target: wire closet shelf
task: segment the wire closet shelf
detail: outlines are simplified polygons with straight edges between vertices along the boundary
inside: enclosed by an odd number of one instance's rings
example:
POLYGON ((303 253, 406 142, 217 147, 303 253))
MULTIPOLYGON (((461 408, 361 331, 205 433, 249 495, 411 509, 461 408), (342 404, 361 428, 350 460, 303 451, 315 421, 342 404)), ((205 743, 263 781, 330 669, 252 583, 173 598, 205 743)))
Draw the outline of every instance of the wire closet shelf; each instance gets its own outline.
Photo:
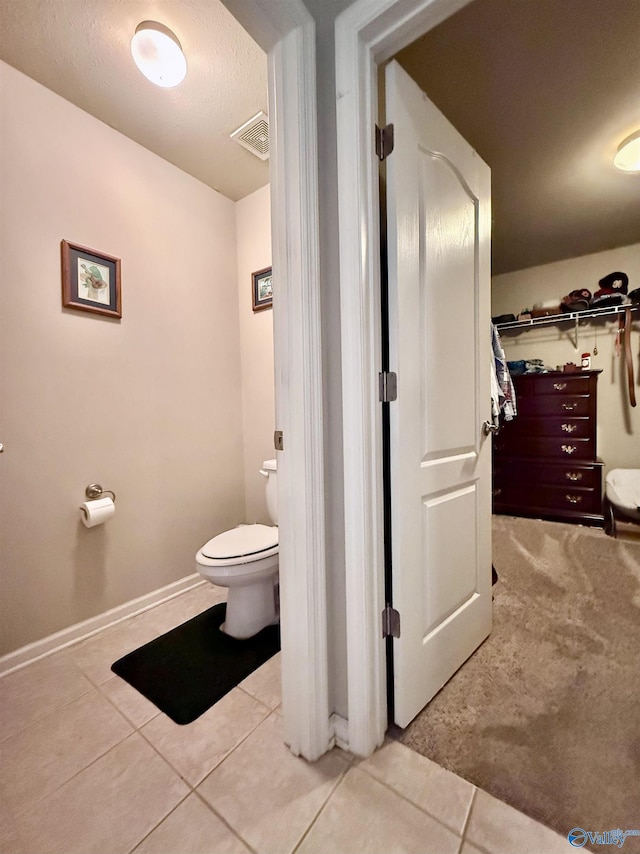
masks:
POLYGON ((575 312, 564 312, 559 314, 495 324, 498 330, 515 329, 555 324, 562 322, 574 321, 576 328, 580 320, 617 315, 625 312, 626 309, 630 309, 632 313, 637 313, 640 309, 640 305, 624 305, 597 309, 591 309, 575 312))

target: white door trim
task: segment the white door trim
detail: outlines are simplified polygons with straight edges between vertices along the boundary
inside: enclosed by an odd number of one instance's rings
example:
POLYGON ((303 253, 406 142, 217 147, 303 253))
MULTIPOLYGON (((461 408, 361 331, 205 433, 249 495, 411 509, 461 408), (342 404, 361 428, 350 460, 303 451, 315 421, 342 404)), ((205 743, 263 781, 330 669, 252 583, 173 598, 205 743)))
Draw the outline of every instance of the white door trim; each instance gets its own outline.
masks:
POLYGON ((280 515, 280 590, 285 738, 293 752, 313 761, 330 747, 328 687, 324 490, 322 361, 320 306, 315 61, 315 25, 311 19, 281 40, 270 54, 270 137, 275 127, 276 151, 271 155, 272 221, 274 225, 273 266, 276 283, 274 321, 276 388, 276 424, 284 433, 284 451, 278 454, 279 511, 280 515))
POLYGON ((378 399, 378 374, 381 364, 380 276, 378 164, 374 148, 374 129, 378 116, 377 66, 469 2, 465 0, 357 0, 336 19, 336 76, 342 342, 342 354, 346 591, 348 702, 348 747, 356 755, 367 756, 382 744, 387 726, 385 650, 381 632, 381 614, 384 604, 383 515, 381 414, 378 399))
POLYGON ((278 453, 278 487, 280 542, 280 593, 284 730, 286 742, 294 753, 314 761, 333 745, 329 716, 328 687, 324 485, 323 388, 320 306, 315 23, 301 2, 274 3, 269 0, 222 0, 269 56, 270 177, 272 216, 272 260, 275 280, 274 315, 276 427, 284 433, 284 451, 278 453))

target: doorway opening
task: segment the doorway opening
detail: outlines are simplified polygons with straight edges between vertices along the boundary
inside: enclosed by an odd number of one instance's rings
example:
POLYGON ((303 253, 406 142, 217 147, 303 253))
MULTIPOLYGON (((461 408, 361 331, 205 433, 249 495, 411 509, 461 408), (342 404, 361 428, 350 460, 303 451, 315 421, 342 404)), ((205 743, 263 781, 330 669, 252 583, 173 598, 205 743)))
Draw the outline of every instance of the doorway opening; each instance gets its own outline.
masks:
MULTIPOLYGON (((532 504, 531 518, 493 517, 494 561, 501 578, 495 589, 496 629, 484 646, 469 660, 400 737, 405 743, 564 834, 577 814, 589 815, 592 825, 633 821, 633 807, 622 786, 603 804, 600 770, 611 776, 613 793, 618 775, 615 751, 606 734, 613 706, 596 700, 603 673, 632 667, 633 657, 614 624, 616 611, 630 615, 625 630, 635 633, 632 604, 640 558, 637 545, 611 543, 598 528, 583 528, 552 512, 538 514, 532 504), (603 756, 591 763, 587 759, 593 732, 602 732, 603 756), (622 602, 607 576, 624 589, 622 602), (484 703, 490 694, 497 700, 491 712, 484 703), (517 773, 513 771, 513 755, 519 756, 517 773)), ((520 50, 529 71, 505 73, 498 60, 495 66, 482 60, 483 51, 494 36, 496 5, 477 0, 396 57, 451 119, 459 125, 493 169, 496 200, 495 290, 493 314, 518 313, 551 291, 559 299, 576 286, 597 290, 599 280, 614 269, 640 271, 640 233, 625 222, 612 238, 592 229, 579 249, 570 226, 557 225, 565 246, 544 239, 522 240, 523 231, 537 227, 534 206, 505 184, 505 173, 515 183, 514 171, 501 173, 490 153, 490 139, 503 115, 508 124, 511 98, 519 108, 516 93, 504 95, 509 83, 528 75, 541 82, 542 51, 552 49, 526 15, 545 17, 535 3, 515 22, 510 38, 503 30, 496 44, 503 55, 520 50), (500 92, 501 106, 493 113, 487 100, 493 92, 500 92), (464 37, 456 29, 456 18, 471 25, 464 37), (479 120, 474 139, 474 110, 479 120), (465 115, 462 101, 471 102, 465 115), (509 233, 509 218, 516 227, 509 233)), ((540 360, 553 371, 585 349, 593 350, 608 381, 598 408, 600 454, 607 448, 614 465, 634 464, 640 424, 625 404, 624 387, 611 345, 616 333, 611 320, 580 333, 581 351, 561 327, 503 338, 510 359, 540 360)), ((588 71, 584 57, 589 54, 596 64, 599 52, 584 50, 584 42, 573 60, 565 50, 555 86, 559 90, 586 87, 583 99, 574 92, 573 101, 592 109, 593 101, 586 93, 595 70, 588 71)), ((598 6, 592 3, 575 29, 574 9, 556 10, 570 15, 572 39, 597 39, 598 6)), ((556 123, 555 142, 573 114, 562 116, 553 92, 538 96, 548 111, 537 118, 544 125, 551 113, 556 123)), ((534 185, 539 184, 538 207, 550 181, 539 170, 539 160, 520 154, 534 185)), ((620 194, 616 215, 626 221, 628 199, 626 185, 620 194)), ((629 716, 625 696, 618 695, 615 715, 629 716)), ((543 159, 546 175, 561 167, 550 155, 543 159)), ((638 33, 638 15, 620 24, 638 33)), ((556 23, 545 19, 561 40, 569 38, 556 23)), ((517 151, 518 133, 501 133, 517 151)), ((597 131, 591 143, 596 150, 602 135, 597 131)), ((608 120, 592 112, 591 124, 608 120)), ((565 152, 564 166, 571 168, 572 155, 565 152)), ((591 192, 587 182, 577 192, 591 192)), ((626 752, 633 738, 626 735, 626 752)))

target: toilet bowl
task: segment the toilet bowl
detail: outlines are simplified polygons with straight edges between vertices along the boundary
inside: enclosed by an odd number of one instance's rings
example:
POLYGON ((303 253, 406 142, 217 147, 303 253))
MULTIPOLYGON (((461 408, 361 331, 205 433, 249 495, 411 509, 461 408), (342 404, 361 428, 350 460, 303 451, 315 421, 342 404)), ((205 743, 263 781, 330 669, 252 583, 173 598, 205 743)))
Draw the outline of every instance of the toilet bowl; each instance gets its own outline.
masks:
MULTIPOLYGON (((278 622, 278 611, 276 601, 279 562, 277 525, 243 524, 215 536, 202 546, 196 554, 196 569, 202 576, 215 585, 228 588, 226 619, 220 629, 233 638, 243 639, 256 635, 262 628, 278 622)), ((276 460, 264 461, 260 472, 267 480, 267 504, 271 520, 277 523, 276 460)))

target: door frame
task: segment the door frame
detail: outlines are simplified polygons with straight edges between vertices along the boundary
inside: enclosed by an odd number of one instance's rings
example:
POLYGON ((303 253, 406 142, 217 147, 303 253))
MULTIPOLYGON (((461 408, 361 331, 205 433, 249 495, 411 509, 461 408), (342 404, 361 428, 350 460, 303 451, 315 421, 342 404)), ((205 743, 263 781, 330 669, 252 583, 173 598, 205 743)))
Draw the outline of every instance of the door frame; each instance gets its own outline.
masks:
POLYGON ((381 618, 384 603, 383 481, 382 470, 382 422, 378 391, 378 374, 381 369, 380 240, 378 161, 374 148, 374 128, 378 119, 378 66, 467 4, 470 0, 357 0, 336 19, 335 36, 337 112, 338 200, 340 230, 341 336, 350 346, 342 348, 346 601, 348 695, 348 749, 358 756, 368 756, 383 743, 387 724, 387 696, 385 642, 382 637, 381 618))
POLYGON ((277 286, 274 292, 274 334, 276 427, 284 433, 284 450, 278 453, 278 472, 280 592, 284 739, 293 753, 314 761, 334 744, 330 723, 328 685, 325 519, 323 385, 320 301, 315 22, 300 0, 223 0, 224 4, 268 55, 272 245, 272 265, 277 286))
MULTIPOLYGON (((331 747, 336 739, 330 721, 328 690, 323 387, 320 302, 315 23, 300 0, 223 0, 224 4, 267 53, 269 66, 270 160, 273 266, 278 285, 274 298, 276 424, 284 433, 285 451, 278 455, 278 488, 280 523, 283 711, 285 738, 293 753, 314 761, 331 747)), ((384 603, 382 508, 381 423, 377 393, 377 376, 380 364, 378 167, 373 145, 373 129, 378 113, 376 67, 471 0, 357 0, 336 19, 335 40, 340 238, 341 339, 351 343, 342 353, 348 709, 348 748, 365 757, 383 743, 386 726, 386 666, 379 619, 384 603)))

